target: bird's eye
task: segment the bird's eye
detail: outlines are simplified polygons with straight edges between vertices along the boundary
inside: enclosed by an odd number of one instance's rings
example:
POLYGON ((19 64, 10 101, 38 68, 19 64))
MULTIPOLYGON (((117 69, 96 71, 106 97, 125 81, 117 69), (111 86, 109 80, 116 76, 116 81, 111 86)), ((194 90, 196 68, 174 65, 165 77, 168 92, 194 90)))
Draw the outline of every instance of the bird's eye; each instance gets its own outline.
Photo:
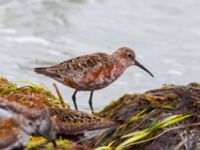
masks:
POLYGON ((34 124, 32 122, 28 122, 28 125, 31 126, 34 124))
POLYGON ((132 54, 128 54, 128 57, 131 58, 134 56, 132 54))

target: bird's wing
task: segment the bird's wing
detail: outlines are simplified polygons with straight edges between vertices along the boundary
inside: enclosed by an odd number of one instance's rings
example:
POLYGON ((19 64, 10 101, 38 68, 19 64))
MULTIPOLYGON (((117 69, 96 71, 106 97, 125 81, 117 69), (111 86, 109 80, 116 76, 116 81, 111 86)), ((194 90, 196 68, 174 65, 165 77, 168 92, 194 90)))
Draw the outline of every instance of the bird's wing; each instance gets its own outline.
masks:
POLYGON ((117 124, 113 121, 98 117, 94 115, 91 115, 87 113, 79 111, 68 109, 51 109, 50 112, 51 115, 55 120, 58 133, 67 134, 72 134, 82 133, 85 131, 95 130, 100 129, 111 127, 117 124))
POLYGON ((104 53, 93 53, 95 54, 86 55, 74 58, 63 62, 57 65, 56 65, 46 68, 46 72, 44 74, 54 78, 63 78, 61 79, 67 78, 72 79, 77 78, 75 79, 80 78, 89 72, 90 72, 96 69, 96 68, 108 65, 109 59, 109 55, 108 55, 104 53))

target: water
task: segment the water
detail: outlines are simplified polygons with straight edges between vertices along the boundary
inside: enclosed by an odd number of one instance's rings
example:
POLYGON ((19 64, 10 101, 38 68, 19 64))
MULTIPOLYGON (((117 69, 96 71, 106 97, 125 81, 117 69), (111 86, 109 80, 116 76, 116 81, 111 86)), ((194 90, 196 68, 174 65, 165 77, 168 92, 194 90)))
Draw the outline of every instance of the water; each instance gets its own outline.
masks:
MULTIPOLYGON (((116 49, 122 46, 127 46, 135 49, 139 61, 155 74, 155 79, 151 78, 148 74, 136 67, 132 67, 127 70, 120 79, 110 86, 94 93, 94 105, 96 109, 100 109, 112 100, 116 99, 126 93, 141 92, 160 87, 163 83, 184 84, 194 81, 200 82, 200 71, 199 67, 200 63, 200 1, 196 0, 181 0, 177 1, 173 0, 166 1, 154 0, 148 1, 142 0, 138 1, 134 0, 39 0, 0 0, 0 75, 7 77, 11 81, 23 79, 35 82, 39 84, 43 83, 50 89, 54 91, 52 83, 56 82, 60 89, 66 101, 72 104, 71 97, 73 90, 60 84, 55 81, 44 76, 38 75, 33 72, 32 68, 42 66, 46 66, 58 63, 75 56, 96 52, 104 52, 111 53, 116 49)), ((89 110, 88 101, 89 93, 82 92, 78 94, 78 105, 83 110, 89 110)))

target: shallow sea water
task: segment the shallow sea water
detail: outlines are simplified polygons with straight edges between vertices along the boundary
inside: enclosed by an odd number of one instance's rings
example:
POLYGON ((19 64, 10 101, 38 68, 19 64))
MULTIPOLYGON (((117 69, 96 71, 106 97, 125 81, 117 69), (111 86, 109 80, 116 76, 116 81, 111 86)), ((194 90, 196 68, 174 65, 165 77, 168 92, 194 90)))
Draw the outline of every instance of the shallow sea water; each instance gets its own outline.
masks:
MULTIPOLYGON (((44 83, 50 90, 55 91, 51 83, 56 82, 60 89, 66 101, 72 104, 71 97, 73 90, 47 77, 33 73, 32 67, 46 66, 58 63, 73 57, 95 52, 102 52, 113 53, 118 47, 127 46, 133 48, 137 55, 139 61, 155 74, 155 78, 152 78, 142 70, 136 67, 130 67, 115 83, 104 89, 95 92, 93 100, 95 108, 99 110, 112 100, 116 99, 126 93, 141 92, 160 87, 163 83, 184 84, 194 81, 200 81, 200 71, 199 67, 200 63, 200 1, 196 0, 181 0, 177 1, 173 0, 166 1, 154 0, 148 1, 142 0, 138 1, 134 0, 0 0, 0 75, 7 77, 10 81, 19 80, 27 80, 35 82, 39 84, 44 83)), ((89 93, 85 92, 78 93, 77 101, 80 109, 85 110, 89 109, 88 103, 89 93)))

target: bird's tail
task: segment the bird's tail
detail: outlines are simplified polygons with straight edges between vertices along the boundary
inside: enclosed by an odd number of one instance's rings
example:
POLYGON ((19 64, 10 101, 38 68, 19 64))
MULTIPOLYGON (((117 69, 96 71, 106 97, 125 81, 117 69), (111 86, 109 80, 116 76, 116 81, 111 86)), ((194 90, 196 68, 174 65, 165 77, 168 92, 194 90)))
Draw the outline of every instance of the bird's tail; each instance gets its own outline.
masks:
POLYGON ((34 68, 34 71, 37 73, 42 74, 46 74, 47 70, 47 68, 43 67, 39 68, 34 68))
POLYGON ((41 74, 54 78, 60 78, 60 75, 58 74, 58 70, 56 69, 41 67, 39 68, 34 68, 34 71, 39 74, 41 74))

